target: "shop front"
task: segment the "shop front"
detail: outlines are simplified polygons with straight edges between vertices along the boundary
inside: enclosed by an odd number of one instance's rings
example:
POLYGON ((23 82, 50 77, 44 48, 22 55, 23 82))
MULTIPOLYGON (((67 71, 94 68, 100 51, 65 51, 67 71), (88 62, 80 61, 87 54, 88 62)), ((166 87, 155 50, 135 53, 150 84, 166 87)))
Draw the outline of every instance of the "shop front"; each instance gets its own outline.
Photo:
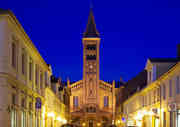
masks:
POLYGON ((177 111, 177 116, 176 114, 177 118, 176 116, 176 122, 177 126, 175 127, 180 127, 180 109, 178 110, 177 111))

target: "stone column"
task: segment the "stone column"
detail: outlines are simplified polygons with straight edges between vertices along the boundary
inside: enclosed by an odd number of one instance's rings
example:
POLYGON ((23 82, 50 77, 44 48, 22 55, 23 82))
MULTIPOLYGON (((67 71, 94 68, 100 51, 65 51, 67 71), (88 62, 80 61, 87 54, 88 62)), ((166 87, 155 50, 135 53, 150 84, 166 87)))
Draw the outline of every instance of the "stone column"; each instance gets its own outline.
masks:
POLYGON ((17 92, 17 103, 18 107, 17 112, 17 127, 21 127, 21 91, 19 89, 17 92))

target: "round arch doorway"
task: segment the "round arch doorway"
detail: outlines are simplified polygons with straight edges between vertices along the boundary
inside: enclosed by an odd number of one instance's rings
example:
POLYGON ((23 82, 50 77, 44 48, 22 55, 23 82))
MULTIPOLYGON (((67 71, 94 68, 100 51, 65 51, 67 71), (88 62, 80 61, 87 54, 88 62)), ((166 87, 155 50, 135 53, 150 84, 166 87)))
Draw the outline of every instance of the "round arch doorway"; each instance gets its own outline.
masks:
POLYGON ((93 120, 89 120, 89 124, 88 122, 89 127, 93 127, 93 120))

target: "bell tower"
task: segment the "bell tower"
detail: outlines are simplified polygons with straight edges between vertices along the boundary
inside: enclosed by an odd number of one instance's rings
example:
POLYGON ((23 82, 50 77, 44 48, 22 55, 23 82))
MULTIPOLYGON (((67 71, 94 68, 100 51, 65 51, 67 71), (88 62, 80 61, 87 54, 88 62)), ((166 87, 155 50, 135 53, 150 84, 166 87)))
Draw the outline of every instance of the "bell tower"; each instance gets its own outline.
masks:
POLYGON ((88 23, 85 31, 83 34, 83 40, 82 38, 83 46, 83 100, 84 104, 94 104, 98 105, 99 95, 98 93, 99 89, 99 53, 100 39, 100 35, 96 28, 96 26, 92 8, 91 7, 88 21, 88 23))

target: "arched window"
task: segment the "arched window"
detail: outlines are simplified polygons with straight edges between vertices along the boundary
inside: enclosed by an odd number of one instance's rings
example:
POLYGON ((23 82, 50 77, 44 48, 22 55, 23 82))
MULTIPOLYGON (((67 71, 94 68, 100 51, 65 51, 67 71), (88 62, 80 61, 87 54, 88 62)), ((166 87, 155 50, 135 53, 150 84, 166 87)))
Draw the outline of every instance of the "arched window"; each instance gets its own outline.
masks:
POLYGON ((104 107, 108 107, 109 105, 109 96, 104 96, 104 107))
POLYGON ((40 89, 43 89, 43 74, 41 70, 40 73, 40 89))
POLYGON ((36 65, 35 68, 36 66, 35 71, 35 81, 38 89, 39 89, 38 86, 38 65, 36 63, 36 65))
POLYGON ((78 107, 78 96, 73 96, 73 101, 74 107, 78 107))
POLYGON ((25 75, 25 63, 26 65, 25 60, 25 51, 26 50, 22 49, 22 57, 21 55, 22 59, 22 74, 25 75))
POLYGON ((16 95, 14 94, 12 94, 12 103, 13 107, 11 107, 11 127, 17 127, 17 111, 15 107, 14 106, 16 103, 16 95))
POLYGON ((12 43, 12 50, 11 54, 12 52, 11 57, 12 65, 15 69, 16 67, 16 47, 15 43, 12 43))
POLYGON ((26 111, 24 109, 26 105, 26 102, 24 97, 21 101, 21 108, 23 108, 21 112, 21 127, 26 127, 26 121, 27 123, 26 119, 27 115, 26 117, 26 111))
POLYGON ((33 67, 33 63, 32 58, 30 58, 29 63, 29 80, 32 80, 32 73, 33 69, 32 71, 33 67))

